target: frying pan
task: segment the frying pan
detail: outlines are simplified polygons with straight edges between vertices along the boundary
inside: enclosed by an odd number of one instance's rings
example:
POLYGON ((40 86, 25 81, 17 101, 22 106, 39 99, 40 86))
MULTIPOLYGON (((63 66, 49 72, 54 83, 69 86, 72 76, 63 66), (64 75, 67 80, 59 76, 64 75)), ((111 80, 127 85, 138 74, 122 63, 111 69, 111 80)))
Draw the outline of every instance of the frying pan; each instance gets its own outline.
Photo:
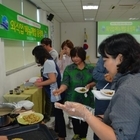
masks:
POLYGON ((11 120, 11 116, 12 118, 16 116, 13 115, 13 113, 15 109, 13 106, 11 106, 0 104, 0 127, 6 126, 6 125, 10 124, 11 120))

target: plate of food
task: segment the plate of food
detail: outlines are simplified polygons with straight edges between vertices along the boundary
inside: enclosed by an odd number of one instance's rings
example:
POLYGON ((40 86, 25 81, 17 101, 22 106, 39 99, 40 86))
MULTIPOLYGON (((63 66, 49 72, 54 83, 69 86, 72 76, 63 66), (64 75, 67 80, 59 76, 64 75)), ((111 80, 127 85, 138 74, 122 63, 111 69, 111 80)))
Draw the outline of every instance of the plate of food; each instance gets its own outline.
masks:
POLYGON ((21 113, 17 118, 18 123, 24 125, 34 124, 38 123, 42 121, 44 117, 42 114, 33 112, 29 112, 27 113, 21 113))
POLYGON ((14 139, 10 139, 13 140, 24 140, 21 138, 12 138, 14 139))
POLYGON ((85 87, 79 87, 75 88, 75 91, 79 93, 84 93, 88 92, 88 89, 85 87))
POLYGON ((100 93, 106 96, 112 97, 114 95, 115 91, 110 89, 102 89, 101 88, 100 93))

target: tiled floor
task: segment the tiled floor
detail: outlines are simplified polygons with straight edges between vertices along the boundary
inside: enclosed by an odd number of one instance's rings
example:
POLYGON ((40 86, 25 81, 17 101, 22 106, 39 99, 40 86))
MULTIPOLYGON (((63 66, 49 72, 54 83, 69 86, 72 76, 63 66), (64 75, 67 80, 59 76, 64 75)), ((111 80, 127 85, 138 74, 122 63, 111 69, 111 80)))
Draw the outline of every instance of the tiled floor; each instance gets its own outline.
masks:
MULTIPOLYGON (((73 129, 68 129, 67 126, 66 127, 67 135, 66 140, 71 140, 74 134, 73 131, 73 129)), ((87 140, 93 140, 93 132, 90 128, 89 126, 87 137, 87 140)), ((50 127, 52 122, 54 121, 54 117, 51 117, 51 121, 50 121, 46 124, 49 128, 50 127)), ((68 118, 67 114, 64 113, 65 119, 66 124, 68 123, 68 118)))

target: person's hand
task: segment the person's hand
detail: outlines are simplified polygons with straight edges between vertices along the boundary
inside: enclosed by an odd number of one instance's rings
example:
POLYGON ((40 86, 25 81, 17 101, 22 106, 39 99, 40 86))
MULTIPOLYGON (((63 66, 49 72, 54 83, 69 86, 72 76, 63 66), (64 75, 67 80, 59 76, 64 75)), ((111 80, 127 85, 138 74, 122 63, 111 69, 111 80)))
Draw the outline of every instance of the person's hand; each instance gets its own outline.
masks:
POLYGON ((88 83, 85 87, 86 89, 90 89, 90 85, 88 83))
POLYGON ((63 51, 62 49, 60 52, 60 58, 59 56, 60 60, 62 60, 63 56, 65 53, 64 49, 63 51))
POLYGON ((85 87, 85 88, 89 89, 94 87, 96 84, 95 82, 90 82, 92 83, 88 83, 85 87))
POLYGON ((35 86, 40 88, 41 86, 42 88, 41 81, 36 81, 34 84, 35 86))
POLYGON ((109 73, 108 73, 104 75, 106 81, 111 82, 112 82, 113 78, 109 73))
POLYGON ((63 110, 67 113, 72 116, 75 116, 83 118, 85 120, 87 116, 87 114, 91 113, 92 112, 88 112, 90 111, 85 107, 86 106, 79 103, 73 102, 67 102, 69 101, 65 102, 65 104, 61 104, 57 102, 55 103, 55 107, 58 108, 62 109, 63 110))
POLYGON ((8 140, 7 136, 0 136, 0 140, 8 140))
POLYGON ((52 94, 56 96, 61 94, 62 92, 62 90, 60 89, 56 89, 52 92, 54 93, 52 94))

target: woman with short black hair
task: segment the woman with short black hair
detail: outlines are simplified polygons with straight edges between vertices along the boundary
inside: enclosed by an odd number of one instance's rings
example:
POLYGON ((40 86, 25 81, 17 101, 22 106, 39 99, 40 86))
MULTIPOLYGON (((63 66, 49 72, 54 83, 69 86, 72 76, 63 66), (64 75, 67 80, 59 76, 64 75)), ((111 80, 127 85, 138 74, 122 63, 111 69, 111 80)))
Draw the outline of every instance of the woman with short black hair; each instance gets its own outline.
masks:
POLYGON ((78 103, 66 102, 65 105, 60 104, 56 104, 56 107, 64 109, 68 114, 81 117, 89 124, 92 129, 101 140, 140 140, 140 45, 133 36, 127 33, 119 33, 121 34, 116 34, 109 37, 102 42, 99 46, 99 51, 102 56, 104 61, 104 65, 110 74, 113 78, 112 87, 115 91, 115 93, 111 100, 109 105, 103 117, 102 121, 89 112, 84 106, 78 103))

